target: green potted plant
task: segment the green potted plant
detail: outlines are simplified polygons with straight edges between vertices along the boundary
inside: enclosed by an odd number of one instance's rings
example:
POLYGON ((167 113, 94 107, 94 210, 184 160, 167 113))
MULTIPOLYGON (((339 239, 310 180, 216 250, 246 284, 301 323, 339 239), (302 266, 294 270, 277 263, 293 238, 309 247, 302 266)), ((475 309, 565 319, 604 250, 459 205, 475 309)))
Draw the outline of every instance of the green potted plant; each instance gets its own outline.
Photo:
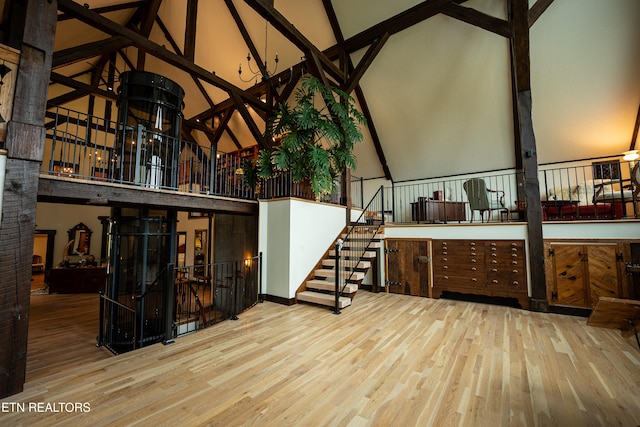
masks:
POLYGON ((285 103, 279 103, 267 125, 265 136, 280 142, 272 151, 261 150, 257 162, 257 172, 259 177, 267 179, 279 172, 290 171, 294 182, 298 183, 307 179, 316 198, 332 193, 337 186, 337 179, 345 168, 354 168, 356 163, 353 153, 354 144, 362 140, 361 126, 367 126, 364 116, 355 106, 355 100, 347 93, 337 88, 326 86, 315 77, 305 76, 295 94, 295 105, 291 107, 285 103))

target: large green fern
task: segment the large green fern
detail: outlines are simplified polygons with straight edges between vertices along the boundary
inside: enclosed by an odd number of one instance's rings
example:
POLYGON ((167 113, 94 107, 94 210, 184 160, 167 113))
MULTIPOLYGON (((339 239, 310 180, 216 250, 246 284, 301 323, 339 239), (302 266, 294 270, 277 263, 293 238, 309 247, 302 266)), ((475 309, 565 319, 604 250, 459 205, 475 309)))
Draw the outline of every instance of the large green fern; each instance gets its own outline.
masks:
POLYGON ((279 145, 271 152, 261 151, 257 163, 258 173, 261 178, 270 178, 278 171, 291 171, 293 181, 298 183, 307 178, 316 197, 320 197, 334 191, 337 184, 337 179, 345 168, 355 168, 356 160, 353 154, 354 145, 362 140, 362 132, 360 126, 366 126, 366 121, 363 115, 355 106, 355 101, 349 94, 335 87, 327 87, 315 77, 306 76, 302 80, 301 85, 295 92, 295 106, 290 106, 285 103, 279 104, 267 126, 266 137, 279 139, 279 145))

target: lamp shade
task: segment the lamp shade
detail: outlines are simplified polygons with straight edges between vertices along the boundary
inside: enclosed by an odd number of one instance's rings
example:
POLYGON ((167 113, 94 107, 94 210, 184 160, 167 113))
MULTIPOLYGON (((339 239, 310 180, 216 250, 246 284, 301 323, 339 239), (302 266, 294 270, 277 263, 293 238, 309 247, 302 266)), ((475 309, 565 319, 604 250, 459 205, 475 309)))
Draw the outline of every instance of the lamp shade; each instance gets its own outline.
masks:
POLYGON ((637 159, 640 157, 639 150, 629 150, 631 151, 626 151, 622 153, 623 155, 623 160, 628 161, 632 161, 637 159))

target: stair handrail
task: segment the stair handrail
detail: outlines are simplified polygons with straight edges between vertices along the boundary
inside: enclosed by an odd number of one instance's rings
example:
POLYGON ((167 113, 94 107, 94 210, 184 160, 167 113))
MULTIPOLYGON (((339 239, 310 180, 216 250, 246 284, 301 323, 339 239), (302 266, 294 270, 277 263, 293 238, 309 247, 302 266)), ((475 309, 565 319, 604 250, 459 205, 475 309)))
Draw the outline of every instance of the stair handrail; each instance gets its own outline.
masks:
MULTIPOLYGON (((380 229, 385 224, 384 207, 384 185, 380 187, 371 199, 353 224, 348 228, 344 239, 339 239, 336 243, 335 290, 335 304, 334 313, 339 314, 339 298, 343 293, 349 280, 351 279, 357 267, 364 258, 364 255, 380 229), (356 253, 359 253, 351 271, 344 281, 344 285, 340 287, 341 270, 340 265, 341 250, 344 244, 351 236, 355 228, 364 224, 366 225, 368 221, 372 222, 371 226, 374 230, 370 237, 364 243, 361 252, 356 249, 356 253), (376 215, 380 218, 380 222, 375 221, 376 215), (367 218, 367 214, 375 216, 367 218)), ((344 271, 347 271, 345 267, 344 271)))

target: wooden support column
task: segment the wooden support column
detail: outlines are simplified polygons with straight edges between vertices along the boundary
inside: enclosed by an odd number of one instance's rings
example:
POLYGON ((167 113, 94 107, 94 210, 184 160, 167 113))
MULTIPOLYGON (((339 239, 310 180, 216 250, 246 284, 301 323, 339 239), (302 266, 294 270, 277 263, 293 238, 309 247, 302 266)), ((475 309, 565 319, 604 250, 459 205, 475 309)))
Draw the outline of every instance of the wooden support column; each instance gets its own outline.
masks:
POLYGON ((530 50, 528 4, 528 0, 509 0, 509 16, 512 32, 510 40, 511 47, 512 81, 513 86, 515 143, 516 164, 521 168, 519 175, 520 194, 524 196, 527 223, 528 245, 528 253, 530 262, 531 296, 531 309, 537 311, 548 311, 548 305, 544 265, 544 254, 542 224, 543 219, 539 188, 537 152, 532 116, 532 103, 530 73, 530 50))
POLYGON ((7 126, 6 146, 8 155, 4 192, 3 217, 0 226, 0 343, 0 399, 22 391, 26 376, 26 358, 30 303, 31 269, 36 212, 36 200, 40 167, 45 139, 44 119, 57 18, 57 1, 27 0, 25 4, 24 22, 11 22, 12 39, 22 41, 18 47, 21 52, 12 114, 7 126), (19 28, 19 34, 14 33, 15 28, 19 28))

